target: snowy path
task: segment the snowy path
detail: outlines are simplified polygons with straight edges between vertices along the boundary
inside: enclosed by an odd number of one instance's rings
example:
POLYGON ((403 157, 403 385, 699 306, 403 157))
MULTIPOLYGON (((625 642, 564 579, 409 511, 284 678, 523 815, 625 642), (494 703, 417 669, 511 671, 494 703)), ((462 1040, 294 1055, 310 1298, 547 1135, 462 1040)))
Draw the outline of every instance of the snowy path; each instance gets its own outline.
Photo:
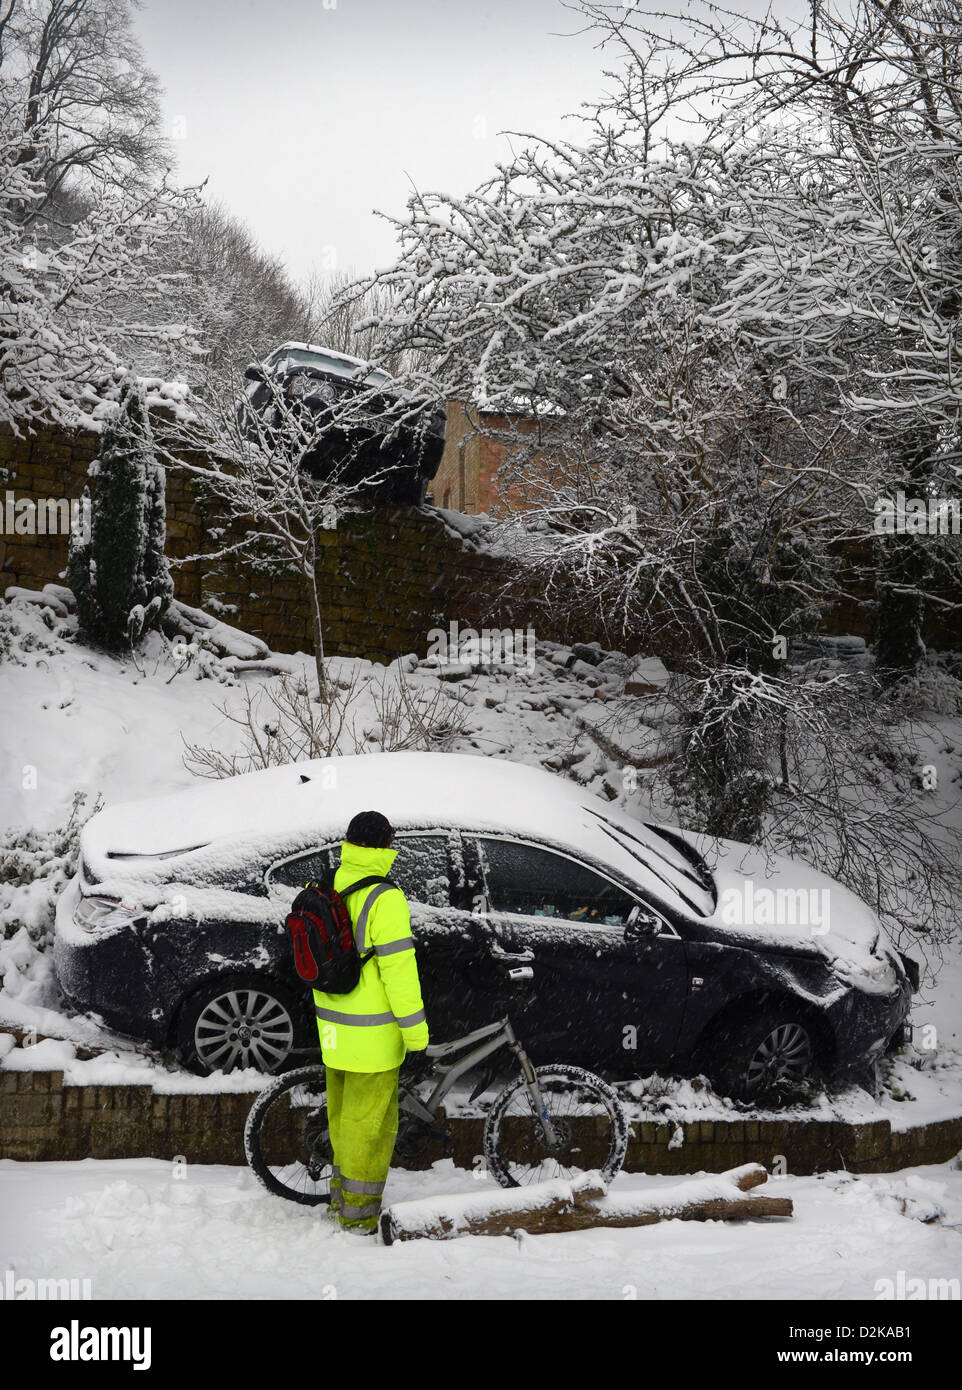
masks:
MULTIPOLYGON (((459 1299, 876 1299, 878 1280, 956 1280, 952 1293, 958 1299, 962 1267, 962 1171, 942 1165, 862 1177, 840 1174, 770 1181, 768 1192, 794 1198, 796 1214, 792 1221, 740 1224, 667 1222, 654 1227, 521 1238, 464 1238, 447 1242, 413 1242, 386 1249, 333 1230, 321 1214, 268 1196, 245 1168, 190 1166, 179 1180, 167 1161, 142 1159, 44 1164, 0 1160, 0 1275, 12 1268, 17 1278, 90 1278, 93 1298, 201 1299, 303 1297, 357 1299, 409 1297, 459 1299)), ((476 1179, 447 1160, 426 1174, 392 1170, 387 1200, 470 1190, 476 1179)), ((618 1190, 674 1184, 677 1178, 619 1175, 618 1190)))

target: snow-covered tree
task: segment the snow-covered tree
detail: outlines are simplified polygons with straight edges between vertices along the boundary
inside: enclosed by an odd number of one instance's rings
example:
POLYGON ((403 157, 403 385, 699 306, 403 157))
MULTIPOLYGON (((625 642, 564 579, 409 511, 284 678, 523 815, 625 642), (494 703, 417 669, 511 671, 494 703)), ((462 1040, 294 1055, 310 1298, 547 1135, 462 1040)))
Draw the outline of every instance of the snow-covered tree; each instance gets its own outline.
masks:
POLYGON ((104 428, 100 452, 90 466, 91 520, 89 536, 77 531, 71 537, 67 573, 68 584, 75 594, 80 625, 91 641, 117 652, 137 642, 146 631, 158 627, 174 593, 165 552, 165 475, 155 456, 151 427, 142 390, 130 382, 123 387, 119 408, 104 428))
POLYGON ((169 164, 167 145, 162 135, 160 89, 156 78, 146 67, 132 24, 140 0, 5 0, 0 13, 0 62, 5 87, 13 83, 18 89, 25 153, 34 161, 44 187, 44 196, 26 211, 30 221, 63 212, 62 194, 70 188, 91 190, 106 183, 123 189, 150 184, 169 164))
POLYGON ((167 466, 185 471, 211 499, 225 521, 213 550, 186 559, 202 559, 205 564, 232 556, 248 562, 252 575, 287 569, 300 582, 312 616, 315 664, 319 697, 327 695, 320 560, 324 538, 348 512, 362 508, 368 480, 357 481, 353 453, 346 440, 342 456, 319 469, 306 460, 327 430, 338 427, 338 418, 327 422, 285 395, 276 378, 265 378, 270 400, 260 412, 245 411, 238 364, 230 361, 207 369, 193 395, 189 414, 158 431, 158 441, 167 466))
POLYGON ((34 424, 55 421, 69 427, 97 427, 106 403, 116 399, 118 386, 140 348, 174 340, 188 342, 193 338, 188 325, 169 322, 166 314, 171 275, 155 270, 157 246, 179 240, 179 220, 195 195, 160 185, 128 190, 101 189, 89 211, 58 243, 41 245, 30 225, 29 210, 45 198, 44 160, 54 136, 44 128, 24 129, 22 93, 14 82, 0 88, 0 420, 19 432, 34 424))
POLYGON ((279 257, 265 253, 257 244, 249 229, 222 205, 207 201, 194 208, 182 222, 183 243, 158 248, 157 269, 171 275, 171 316, 192 324, 204 357, 172 356, 172 361, 194 381, 208 376, 198 361, 216 368, 226 363, 258 361, 286 340, 309 340, 311 308, 307 295, 292 281, 279 257))
MULTIPOLYGON (((826 464, 832 428, 814 388, 790 412, 780 394, 771 358, 711 317, 739 269, 732 256, 751 235, 741 222, 745 188, 768 177, 764 152, 748 148, 738 158, 703 146, 677 145, 655 160, 634 145, 607 138, 582 147, 555 144, 530 147, 486 187, 460 200, 420 195, 400 228, 402 259, 384 278, 396 304, 382 319, 382 349, 411 345, 434 353, 433 380, 437 393, 512 414, 522 412, 535 427, 518 434, 503 474, 549 531, 533 532, 527 563, 540 567, 549 597, 556 578, 575 576, 611 626, 657 647, 678 649, 694 676, 725 669, 730 700, 739 701, 737 667, 748 679, 776 669, 790 638, 814 630, 835 589, 828 554, 832 514, 849 503, 842 482, 826 464), (535 452, 552 459, 550 469, 534 463, 535 452)), ((740 799, 736 830, 757 839, 765 796, 733 798, 732 769, 749 780, 760 773, 733 748, 704 777, 729 809, 740 799)), ((718 803, 705 822, 716 827, 727 814, 718 803)))
MULTIPOLYGON (((480 409, 527 417, 523 428, 501 430, 512 454, 501 474, 522 496, 530 526, 526 564, 539 567, 550 599, 555 574, 575 575, 601 615, 653 649, 673 652, 679 737, 671 766, 686 819, 713 833, 797 847, 807 841, 831 856, 819 827, 834 817, 854 855, 841 868, 849 882, 877 873, 877 899, 890 911, 905 909, 900 882, 872 857, 871 839, 851 834, 856 815, 890 833, 875 743, 858 719, 844 748, 868 783, 881 785, 879 808, 858 806, 830 738, 833 686, 789 670, 788 640, 813 632, 845 588, 853 544, 873 542, 874 502, 898 474, 900 429, 932 421, 941 440, 953 431, 950 391, 918 415, 904 390, 912 330, 899 316, 898 252, 881 250, 888 193, 883 183, 876 216, 860 199, 847 136, 826 150, 813 138, 811 115, 767 129, 746 96, 756 75, 747 43, 737 73, 704 88, 696 44, 650 35, 634 6, 584 6, 617 44, 622 64, 611 96, 593 109, 582 143, 526 140, 488 183, 464 197, 418 192, 395 224, 400 246, 398 264, 368 281, 390 297, 379 319, 379 352, 421 351, 430 365, 404 377, 414 389, 464 401, 478 431, 490 428, 480 409), (791 823, 792 845, 779 839, 791 823)), ((908 155, 893 191, 909 206, 908 155)), ((807 85, 800 71, 780 93, 784 104, 807 85)), ((919 317, 917 343, 938 325, 919 317)), ((889 592, 911 588, 889 574, 889 592)), ((754 37, 767 43, 764 19, 754 37)))
MULTIPOLYGON (((743 254, 741 278, 721 309, 723 317, 781 362, 788 377, 835 381, 838 387, 837 416, 860 430, 869 466, 861 538, 872 542, 871 503, 880 496, 946 497, 956 490, 952 462, 962 458, 959 324, 962 298, 962 10, 956 0, 856 0, 851 4, 810 2, 804 15, 751 14, 698 2, 672 21, 669 38, 659 12, 587 2, 580 7, 606 43, 635 57, 623 70, 602 110, 611 127, 638 129, 643 108, 683 107, 691 119, 715 119, 731 139, 757 138, 767 148, 772 171, 770 186, 755 189, 744 217, 756 230, 743 254)), ((926 606, 957 607, 961 575, 959 545, 926 533, 884 537, 876 544, 879 666, 891 677, 915 671, 925 653, 920 633, 926 606)))

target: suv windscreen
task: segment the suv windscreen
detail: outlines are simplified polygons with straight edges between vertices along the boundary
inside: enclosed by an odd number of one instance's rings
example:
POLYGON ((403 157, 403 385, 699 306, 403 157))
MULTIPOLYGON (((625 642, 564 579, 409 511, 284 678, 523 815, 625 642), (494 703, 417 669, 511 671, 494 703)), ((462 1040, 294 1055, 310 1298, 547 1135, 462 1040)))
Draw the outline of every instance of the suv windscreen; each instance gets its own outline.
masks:
POLYGON ((334 354, 292 348, 287 351, 284 360, 286 369, 301 366, 309 367, 348 379, 362 379, 376 384, 389 381, 390 377, 376 370, 370 371, 365 364, 358 363, 334 354))
POLYGON ((625 891, 587 866, 547 849, 516 841, 480 838, 479 843, 488 893, 493 911, 564 919, 572 922, 614 927, 622 925, 636 900, 625 891))

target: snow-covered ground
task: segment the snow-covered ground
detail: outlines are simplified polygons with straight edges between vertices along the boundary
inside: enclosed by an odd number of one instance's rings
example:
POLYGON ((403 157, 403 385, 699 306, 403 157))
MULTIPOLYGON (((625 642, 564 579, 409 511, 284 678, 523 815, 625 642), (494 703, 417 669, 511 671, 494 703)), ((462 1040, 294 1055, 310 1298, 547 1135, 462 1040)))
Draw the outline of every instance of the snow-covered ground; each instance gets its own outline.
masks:
MULTIPOLYGON (((826 1175, 772 1179, 768 1191, 795 1199, 794 1220, 733 1224, 667 1222, 653 1227, 524 1238, 478 1238, 372 1248, 329 1227, 319 1214, 268 1196, 245 1168, 189 1166, 140 1160, 34 1164, 0 1160, 0 1275, 91 1278, 94 1298, 397 1297, 492 1298, 879 1298, 879 1281, 958 1279, 962 1266, 962 1172, 948 1164, 882 1176, 826 1175)), ((33 1030, 49 1039, 21 1048, 0 1031, 0 1066, 63 1069, 70 1084, 150 1081, 159 1090, 253 1089, 262 1082, 254 1073, 199 1079, 103 1027, 97 1018, 62 1013, 46 948, 55 898, 74 867, 68 837, 55 833, 68 820, 76 793, 113 803, 190 786, 196 778, 182 762, 185 742, 239 753, 243 734, 232 720, 250 695, 277 686, 241 634, 216 633, 218 650, 197 646, 189 666, 155 638, 136 664, 96 654, 72 640, 72 620, 23 598, 0 608, 0 648, 6 635, 15 659, 0 660, 0 756, 13 774, 3 785, 0 826, 37 832, 0 841, 0 1024, 33 1030)), ((406 678, 430 699, 442 684, 464 725, 451 750, 519 761, 561 772, 634 814, 671 820, 644 770, 666 712, 654 695, 632 723, 613 716, 629 670, 623 658, 539 644, 534 668, 507 666, 440 682, 436 669, 405 657, 406 678)), ((888 1117, 896 1128, 959 1113, 962 1096, 962 957, 948 949, 935 984, 927 983, 914 1011, 915 1027, 935 1023, 937 1046, 886 1062, 877 1096, 856 1089, 820 1098, 806 1114, 852 1120, 888 1117)), ((620 1087, 633 1117, 675 1121, 731 1116, 735 1107, 695 1081, 655 1077, 620 1087)), ((375 663, 336 657, 330 671, 342 683, 356 682, 352 737, 377 748, 379 692, 389 671, 375 663)), ((469 1191, 478 1178, 445 1162, 424 1173, 392 1170, 386 1201, 469 1191)), ((925 734, 947 807, 957 797, 962 763, 962 719, 944 715, 925 734)), ((617 1192, 677 1183, 677 1178, 620 1174, 617 1192)), ((270 657, 280 671, 311 670, 308 657, 270 657)), ((449 1096, 449 1112, 469 1110, 466 1089, 449 1096)), ((648 662, 640 678, 657 681, 657 666, 648 662)))
MULTIPOLYGON (((958 1298, 962 1261, 962 1171, 947 1164, 911 1169, 892 1175, 855 1176, 843 1173, 770 1180, 764 1192, 794 1199, 794 1217, 736 1223, 671 1221, 634 1229, 597 1229, 562 1235, 467 1237, 446 1241, 415 1240, 386 1247, 333 1229, 320 1210, 299 1207, 265 1193, 247 1169, 212 1166, 173 1167, 168 1161, 140 1160, 37 1164, 0 1161, 0 1274, 11 1268, 18 1278, 88 1278, 93 1299, 219 1299, 223 1298, 410 1299, 880 1299, 887 1289, 920 1289, 907 1281, 923 1279, 926 1298, 958 1298)), ((385 1203, 473 1190, 476 1176, 446 1161, 421 1174, 392 1169, 385 1194, 385 1203)), ((612 1186, 616 1193, 668 1187, 680 1179, 620 1174, 612 1186)))

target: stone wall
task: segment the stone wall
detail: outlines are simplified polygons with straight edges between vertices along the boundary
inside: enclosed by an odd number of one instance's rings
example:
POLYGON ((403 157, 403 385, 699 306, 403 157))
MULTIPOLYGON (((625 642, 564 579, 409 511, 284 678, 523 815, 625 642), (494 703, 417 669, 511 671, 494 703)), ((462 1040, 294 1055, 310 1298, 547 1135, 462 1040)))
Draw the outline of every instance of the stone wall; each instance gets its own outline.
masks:
MULTIPOLYGON (((244 1164, 242 1130, 257 1093, 157 1094, 148 1085, 65 1086, 62 1071, 0 1071, 0 1157, 23 1161, 147 1157, 191 1163, 244 1164)), ((643 1122, 632 1124, 625 1171, 670 1174, 721 1171, 749 1162, 761 1162, 771 1171, 803 1175, 821 1171, 886 1172, 913 1165, 946 1162, 962 1149, 962 1115, 894 1133, 887 1119, 854 1125, 839 1121, 755 1119, 693 1121, 681 1124, 683 1143, 677 1144, 674 1123, 643 1122)), ((456 1165, 475 1172, 482 1145, 483 1118, 453 1118, 450 1123, 456 1165)), ((443 1154, 437 1143, 422 1156, 417 1167, 427 1167, 443 1154)))

